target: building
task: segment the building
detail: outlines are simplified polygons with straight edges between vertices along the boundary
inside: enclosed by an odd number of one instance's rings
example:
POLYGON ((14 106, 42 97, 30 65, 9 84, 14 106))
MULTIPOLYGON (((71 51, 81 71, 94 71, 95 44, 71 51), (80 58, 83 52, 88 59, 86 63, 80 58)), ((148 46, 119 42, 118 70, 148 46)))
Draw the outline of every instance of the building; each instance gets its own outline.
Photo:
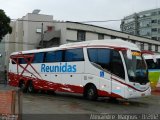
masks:
POLYGON ((156 41, 157 40, 152 40, 148 38, 132 35, 118 31, 106 28, 93 25, 84 24, 76 22, 72 22, 66 21, 68 22, 58 23, 54 23, 55 29, 57 30, 61 30, 60 43, 62 44, 72 42, 82 41, 91 40, 95 40, 100 39, 98 40, 105 39, 114 39, 118 38, 134 43, 138 45, 140 49, 145 50, 150 50, 156 52, 160 52, 160 42, 156 41))
POLYGON ((139 12, 140 13, 135 13, 126 17, 124 17, 124 18, 121 22, 121 31, 127 33, 134 35, 146 37, 154 40, 160 41, 160 8, 156 9, 155 9, 139 12))
POLYGON ((37 48, 39 40, 42 38, 42 28, 43 30, 43 31, 47 31, 47 29, 51 29, 49 28, 53 26, 53 16, 51 15, 45 15, 36 13, 35 14, 33 10, 33 13, 29 13, 21 18, 11 22, 12 30, 12 34, 7 34, 3 39, 1 44, 4 44, 5 42, 5 55, 6 53, 5 61, 7 61, 6 66, 8 63, 9 55, 13 52, 15 51, 28 50, 37 48))
POLYGON ((113 39, 119 38, 136 44, 143 50, 151 50, 156 52, 160 52, 160 42, 143 37, 132 35, 118 31, 106 28, 93 25, 86 24, 75 22, 65 21, 67 22, 53 20, 53 16, 49 15, 38 14, 32 13, 28 13, 28 14, 20 19, 17 20, 12 22, 11 25, 13 29, 13 31, 11 35, 6 35, 2 43, 5 43, 5 57, 3 62, 4 62, 7 67, 8 64, 9 56, 12 52, 25 50, 36 49, 41 48, 58 46, 62 44, 73 42, 77 42, 90 40, 113 39))

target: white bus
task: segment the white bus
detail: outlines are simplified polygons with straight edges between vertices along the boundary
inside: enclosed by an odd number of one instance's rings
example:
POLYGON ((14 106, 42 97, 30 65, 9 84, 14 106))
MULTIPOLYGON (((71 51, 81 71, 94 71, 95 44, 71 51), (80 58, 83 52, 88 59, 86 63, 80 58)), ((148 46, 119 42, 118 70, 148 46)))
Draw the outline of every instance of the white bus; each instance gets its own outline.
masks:
POLYGON ((149 78, 151 85, 152 91, 159 90, 160 90, 160 54, 155 53, 149 54, 151 53, 147 53, 142 55, 144 56, 144 57, 148 66, 149 78))
POLYGON ((123 98, 127 99, 130 98, 134 98, 151 95, 150 83, 148 79, 148 73, 146 64, 142 56, 140 51, 137 46, 131 43, 121 40, 117 39, 113 40, 107 39, 105 40, 97 40, 82 42, 66 44, 59 47, 50 48, 17 52, 13 53, 10 57, 9 70, 9 84, 12 86, 18 86, 25 91, 32 92, 36 90, 48 90, 64 92, 77 93, 83 94, 84 97, 88 99, 95 100, 98 96, 117 98, 123 98))

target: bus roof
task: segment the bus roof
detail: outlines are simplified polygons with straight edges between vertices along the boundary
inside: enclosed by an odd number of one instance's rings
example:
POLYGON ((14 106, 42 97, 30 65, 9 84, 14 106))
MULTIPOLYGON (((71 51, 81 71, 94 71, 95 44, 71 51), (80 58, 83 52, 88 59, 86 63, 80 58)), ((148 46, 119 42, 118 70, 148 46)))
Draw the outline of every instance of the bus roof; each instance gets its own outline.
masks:
POLYGON ((160 58, 160 54, 156 54, 156 52, 154 55, 148 54, 143 54, 144 58, 147 59, 153 59, 153 55, 155 58, 160 58))
POLYGON ((135 49, 139 51, 138 47, 134 44, 130 42, 125 41, 120 39, 106 39, 104 40, 93 40, 81 42, 71 43, 62 45, 59 47, 68 47, 72 46, 70 47, 83 46, 93 46, 98 45, 107 46, 122 47, 129 48, 134 50, 135 49))
POLYGON ((15 52, 10 55, 12 55, 21 54, 19 53, 25 54, 32 53, 43 52, 57 50, 68 48, 82 47, 97 46, 104 46, 111 47, 128 48, 132 50, 140 51, 140 50, 135 44, 119 39, 106 39, 104 40, 93 40, 81 42, 70 43, 62 45, 61 45, 58 47, 46 48, 42 49, 26 50, 28 51, 15 52))

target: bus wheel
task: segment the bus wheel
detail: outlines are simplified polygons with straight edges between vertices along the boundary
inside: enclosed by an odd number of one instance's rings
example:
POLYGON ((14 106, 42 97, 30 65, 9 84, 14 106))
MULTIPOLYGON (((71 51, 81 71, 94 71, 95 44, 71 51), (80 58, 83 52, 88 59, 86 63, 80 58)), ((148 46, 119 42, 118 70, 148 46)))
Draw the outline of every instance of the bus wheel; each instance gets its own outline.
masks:
POLYGON ((20 81, 19 86, 20 90, 25 93, 27 91, 26 88, 25 83, 22 81, 20 81))
POLYGON ((34 86, 32 82, 33 81, 29 81, 28 87, 27 91, 30 93, 34 93, 35 91, 34 86))
POLYGON ((92 100, 96 100, 98 96, 97 94, 97 90, 95 86, 93 85, 91 85, 91 87, 90 85, 86 91, 85 95, 87 99, 92 100))

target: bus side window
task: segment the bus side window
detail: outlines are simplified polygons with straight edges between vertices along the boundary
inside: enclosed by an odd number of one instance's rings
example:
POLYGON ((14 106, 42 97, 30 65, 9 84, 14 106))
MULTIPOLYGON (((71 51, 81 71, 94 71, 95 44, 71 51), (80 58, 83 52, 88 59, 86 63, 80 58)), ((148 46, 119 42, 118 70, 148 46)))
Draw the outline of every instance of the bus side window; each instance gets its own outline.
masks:
POLYGON ((14 60, 11 60, 12 64, 16 64, 16 62, 13 62, 17 60, 14 58, 13 59, 15 60, 13 61, 14 60))
POLYGON ((44 57, 44 53, 34 53, 34 58, 32 62, 33 63, 43 63, 44 57))
POLYGON ((111 66, 111 72, 121 78, 125 79, 125 74, 123 65, 121 57, 118 51, 113 50, 112 53, 111 66))
POLYGON ((69 49, 65 51, 65 56, 64 61, 66 62, 79 61, 84 61, 83 49, 82 48, 79 48, 75 49, 69 49))
POLYGON ((45 61, 46 63, 55 62, 62 62, 62 55, 63 51, 61 50, 57 51, 50 51, 46 53, 45 61))
POLYGON ((24 58, 19 58, 19 64, 26 64, 26 62, 24 58))
POLYGON ((105 49, 101 48, 103 49, 98 49, 98 53, 97 54, 98 58, 98 62, 97 60, 98 64, 99 64, 103 67, 101 68, 104 68, 110 71, 110 56, 111 50, 109 49, 105 49))
POLYGON ((95 63, 99 65, 103 68, 109 71, 110 71, 110 56, 111 50, 110 49, 102 48, 88 48, 87 52, 88 52, 89 61, 93 63, 95 63))

